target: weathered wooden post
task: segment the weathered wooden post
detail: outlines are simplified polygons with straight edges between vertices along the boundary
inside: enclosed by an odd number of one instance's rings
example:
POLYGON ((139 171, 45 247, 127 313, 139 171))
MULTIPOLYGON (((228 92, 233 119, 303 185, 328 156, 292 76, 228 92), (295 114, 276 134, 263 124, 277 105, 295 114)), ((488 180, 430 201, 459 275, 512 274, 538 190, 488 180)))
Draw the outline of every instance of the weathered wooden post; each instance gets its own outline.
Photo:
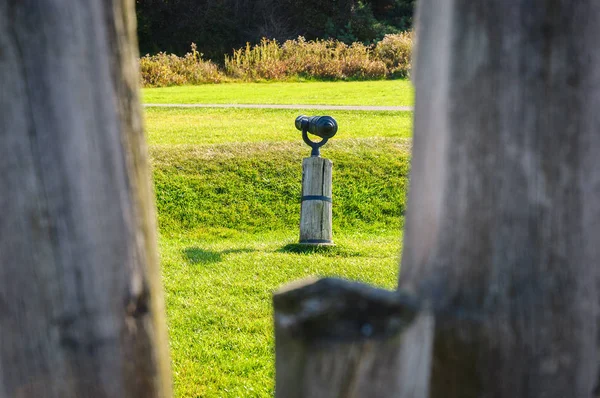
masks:
POLYGON ((433 317, 424 307, 405 294, 371 287, 363 284, 332 278, 318 280, 308 280, 290 284, 274 294, 276 354, 276 398, 428 398, 430 364, 433 336, 433 317))
POLYGON ((31 398, 118 397, 141 398, 166 398, 172 396, 167 336, 156 242, 154 198, 147 159, 138 89, 138 58, 135 33, 135 7, 134 0, 78 1, 66 3, 54 0, 0 2, 0 397, 31 398))
POLYGON ((319 148, 325 144, 328 140, 336 134, 338 127, 336 121, 330 116, 317 116, 311 117, 299 116, 295 123, 297 129, 302 131, 303 139, 312 149, 311 157, 303 159, 302 195, 300 225, 300 244, 309 245, 333 245, 332 228, 332 163, 329 159, 321 158, 319 148), (323 139, 319 142, 313 142, 308 137, 308 132, 323 139))
POLYGON ((418 15, 418 48, 413 79, 416 89, 414 139, 409 198, 399 287, 431 302, 437 313, 431 389, 431 398, 536 398, 595 397, 598 393, 598 282, 600 258, 600 54, 597 48, 600 35, 600 2, 596 0, 524 0, 452 1, 420 0, 418 15))

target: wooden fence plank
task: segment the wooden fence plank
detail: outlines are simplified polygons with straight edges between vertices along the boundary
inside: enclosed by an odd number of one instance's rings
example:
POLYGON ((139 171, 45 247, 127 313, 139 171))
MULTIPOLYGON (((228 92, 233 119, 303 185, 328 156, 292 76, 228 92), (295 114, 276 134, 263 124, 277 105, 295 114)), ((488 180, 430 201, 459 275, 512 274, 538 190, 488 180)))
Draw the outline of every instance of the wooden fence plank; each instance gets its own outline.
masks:
POLYGON ((338 279, 327 278, 316 281, 308 280, 285 287, 274 295, 276 347, 276 398, 356 398, 361 397, 384 398, 426 398, 428 393, 430 361, 433 336, 433 318, 427 311, 419 309, 416 303, 408 297, 398 293, 338 279))
POLYGON ((32 2, 0 2, 0 276, 0 397, 169 397, 171 392, 167 338, 156 244, 154 199, 149 177, 139 105, 134 5, 132 1, 70 1, 44 0, 32 2))
POLYGON ((509 397, 514 398, 593 397, 598 373, 598 302, 600 214, 600 53, 597 49, 600 32, 600 1, 536 0, 447 1, 423 0, 419 2, 416 58, 414 80, 416 89, 413 157, 400 282, 400 287, 433 304, 436 316, 436 340, 434 345, 431 396, 437 398, 509 397))

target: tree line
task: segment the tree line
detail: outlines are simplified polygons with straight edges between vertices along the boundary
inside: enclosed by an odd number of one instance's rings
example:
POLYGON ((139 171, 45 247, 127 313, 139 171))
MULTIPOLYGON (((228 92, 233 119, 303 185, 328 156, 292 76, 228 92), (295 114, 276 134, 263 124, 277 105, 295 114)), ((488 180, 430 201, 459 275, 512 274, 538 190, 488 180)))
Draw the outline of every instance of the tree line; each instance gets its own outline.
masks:
POLYGON ((141 55, 162 51, 183 55, 188 51, 192 42, 196 43, 205 57, 221 63, 225 54, 250 42, 255 44, 263 37, 282 41, 303 36, 308 39, 323 38, 333 38, 348 43, 359 41, 368 44, 380 40, 386 34, 411 29, 415 0, 219 0, 136 0, 136 10, 138 21, 138 36, 141 55))

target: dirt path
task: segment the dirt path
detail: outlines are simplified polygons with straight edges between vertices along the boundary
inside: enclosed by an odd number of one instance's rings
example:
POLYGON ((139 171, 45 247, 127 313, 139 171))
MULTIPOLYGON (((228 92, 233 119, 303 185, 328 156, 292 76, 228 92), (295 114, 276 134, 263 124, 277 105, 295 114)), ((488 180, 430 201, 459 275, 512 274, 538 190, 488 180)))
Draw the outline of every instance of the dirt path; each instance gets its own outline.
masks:
POLYGON ((186 108, 245 108, 268 109, 306 109, 329 110, 345 110, 368 111, 413 111, 413 107, 409 106, 366 106, 344 105, 324 105, 294 104, 290 105, 286 104, 155 104, 149 103, 144 105, 145 107, 186 108))

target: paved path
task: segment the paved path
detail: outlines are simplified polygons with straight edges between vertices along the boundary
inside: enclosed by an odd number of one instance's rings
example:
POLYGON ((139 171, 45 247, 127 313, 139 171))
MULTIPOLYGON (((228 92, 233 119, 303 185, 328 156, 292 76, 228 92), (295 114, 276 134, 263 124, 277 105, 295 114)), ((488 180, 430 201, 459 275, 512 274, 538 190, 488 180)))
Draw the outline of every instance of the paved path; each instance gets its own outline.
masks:
POLYGON ((269 109, 308 109, 331 110, 345 110, 368 111, 413 111, 413 107, 407 106, 365 106, 343 105, 325 105, 295 104, 291 105, 283 104, 164 104, 146 103, 144 107, 187 108, 246 108, 269 109))

